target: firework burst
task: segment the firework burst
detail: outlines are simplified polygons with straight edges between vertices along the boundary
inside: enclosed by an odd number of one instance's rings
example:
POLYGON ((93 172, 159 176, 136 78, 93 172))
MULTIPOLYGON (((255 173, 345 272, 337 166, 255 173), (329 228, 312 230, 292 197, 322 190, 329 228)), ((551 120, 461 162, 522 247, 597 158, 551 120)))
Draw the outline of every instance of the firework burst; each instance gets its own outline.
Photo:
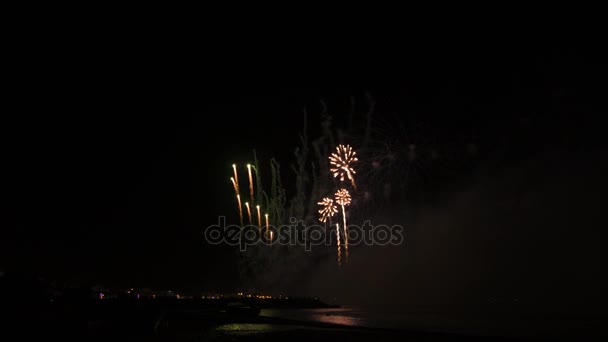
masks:
POLYGON ((357 161, 356 152, 352 150, 351 145, 343 145, 341 144, 336 147, 336 152, 331 154, 329 158, 332 168, 329 169, 333 174, 334 178, 340 176, 340 181, 344 181, 346 177, 351 183, 356 190, 356 186, 354 177, 355 171, 351 164, 357 161))
POLYGON ((335 196, 335 200, 337 204, 341 206, 342 210, 343 221, 343 225, 345 248, 345 259, 348 264, 348 233, 346 221, 345 210, 345 206, 350 205, 351 201, 351 197, 349 192, 345 189, 341 189, 336 192, 335 196))
MULTIPOLYGON (((337 207, 333 203, 335 202, 331 198, 325 197, 317 204, 322 206, 322 209, 319 210, 319 214, 321 215, 319 219, 321 222, 325 222, 329 219, 336 213, 338 212, 337 207)), ((339 226, 340 225, 336 224, 337 251, 338 265, 341 266, 341 260, 340 239, 339 226)))
POLYGON ((349 192, 345 189, 341 189, 337 191, 335 195, 335 199, 337 204, 342 206, 346 206, 350 205, 351 201, 351 197, 349 192))
POLYGON ((321 215, 319 219, 321 222, 325 222, 330 218, 336 213, 338 212, 337 208, 338 207, 333 204, 334 201, 330 198, 326 197, 324 198, 323 198, 321 202, 318 202, 318 205, 321 205, 322 207, 323 208, 318 211, 320 215, 321 215))

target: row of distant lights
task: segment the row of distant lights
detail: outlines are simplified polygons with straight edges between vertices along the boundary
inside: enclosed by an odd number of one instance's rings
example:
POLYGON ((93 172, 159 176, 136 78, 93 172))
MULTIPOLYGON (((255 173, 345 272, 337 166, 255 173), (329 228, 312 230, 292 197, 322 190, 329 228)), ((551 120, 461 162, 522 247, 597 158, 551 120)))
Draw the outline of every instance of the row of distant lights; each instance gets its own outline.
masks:
POLYGON ((259 295, 254 295, 248 294, 246 295, 242 292, 237 293, 238 296, 247 296, 248 298, 252 298, 252 297, 256 298, 273 299, 271 298, 285 299, 289 299, 289 297, 280 295, 278 297, 259 295))
MULTIPOLYGON (((272 299, 273 297, 269 295, 259 295, 245 294, 242 292, 237 293, 237 295, 241 297, 251 298, 264 299, 272 299)), ((202 299, 217 299, 224 298, 224 295, 216 295, 212 296, 202 296, 202 299)), ((102 299, 106 296, 102 293, 99 293, 99 298, 102 299)), ((283 297, 281 294, 280 296, 276 298, 283 299, 289 299, 289 297, 283 297)), ((176 294, 176 299, 180 299, 180 294, 176 294)), ((134 290, 132 289, 126 292, 128 293, 129 295, 134 290)), ((137 299, 140 299, 140 295, 139 292, 137 295, 137 299)), ((154 299, 156 298, 156 294, 151 295, 154 299)), ((167 291, 170 293, 173 291, 167 291)), ((181 297, 182 298, 187 298, 185 297, 181 297)))
MULTIPOLYGON (((237 293, 237 295, 241 297, 251 298, 264 299, 272 299, 273 297, 269 295, 259 295, 245 294, 242 292, 237 293)), ((203 299, 217 299, 224 298, 224 295, 219 295, 215 296, 202 296, 203 299)), ((283 298, 288 299, 288 297, 284 297, 280 296, 277 298, 283 298)))
MULTIPOLYGON (((138 298, 139 300, 141 296, 138 292, 136 295, 137 300, 138 298)), ((132 289, 126 292, 129 294, 131 294, 131 291, 133 291, 133 288, 130 288, 132 289)), ((156 294, 154 294, 152 295, 153 299, 156 299, 156 294)), ((177 299, 179 299, 179 295, 177 295, 177 299)), ((171 293, 171 291, 167 291, 170 293, 171 293)))

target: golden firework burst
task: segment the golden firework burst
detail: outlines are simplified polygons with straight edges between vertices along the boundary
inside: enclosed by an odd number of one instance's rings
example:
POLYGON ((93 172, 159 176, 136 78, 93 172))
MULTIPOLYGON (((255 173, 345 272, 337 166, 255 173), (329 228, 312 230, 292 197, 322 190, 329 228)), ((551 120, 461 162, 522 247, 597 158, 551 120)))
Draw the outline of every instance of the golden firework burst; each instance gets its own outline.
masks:
POLYGON ((340 177, 340 181, 343 181, 347 178, 351 183, 354 188, 356 188, 356 185, 354 177, 355 171, 351 164, 357 161, 356 152, 352 149, 350 145, 343 145, 341 144, 336 147, 336 152, 332 153, 329 157, 330 163, 333 167, 329 169, 333 174, 334 177, 340 177))
POLYGON ((348 206, 351 202, 351 197, 349 192, 345 189, 341 189, 336 192, 335 196, 335 200, 338 205, 344 206, 348 206))
POLYGON ((338 207, 333 204, 334 201, 330 198, 326 197, 324 198, 323 198, 321 202, 318 202, 318 205, 321 205, 322 207, 323 208, 318 211, 320 215, 321 215, 319 219, 321 222, 325 222, 336 213, 338 212, 337 208, 338 207))

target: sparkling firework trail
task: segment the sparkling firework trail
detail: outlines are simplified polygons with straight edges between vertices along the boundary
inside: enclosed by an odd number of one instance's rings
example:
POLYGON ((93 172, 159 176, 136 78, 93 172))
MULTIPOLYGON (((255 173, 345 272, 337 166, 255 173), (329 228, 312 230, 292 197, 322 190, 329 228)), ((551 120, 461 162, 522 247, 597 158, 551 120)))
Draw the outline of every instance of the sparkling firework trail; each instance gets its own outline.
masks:
POLYGON ((262 226, 261 225, 261 221, 260 206, 258 205, 256 206, 257 210, 258 226, 258 227, 261 231, 262 226))
POLYGON ((345 206, 348 206, 351 202, 351 197, 349 193, 346 189, 341 189, 336 192, 335 197, 336 203, 342 207, 343 224, 344 236, 346 258, 345 259, 346 263, 348 263, 348 233, 346 221, 345 210, 345 206))
MULTIPOLYGON (((266 230, 266 234, 268 234, 269 221, 269 217, 267 213, 265 215, 266 227, 265 232, 266 230)), ((271 236, 271 240, 272 242, 272 238, 271 236)))
POLYGON ((251 165, 249 164, 247 164, 248 173, 249 181, 250 199, 253 206, 254 200, 254 187, 253 182, 251 169, 251 165))
POLYGON ((337 208, 334 204, 333 206, 333 202, 332 198, 324 197, 321 202, 318 202, 318 205, 321 205, 323 208, 318 211, 321 216, 320 216, 319 220, 322 222, 326 222, 328 218, 331 218, 334 214, 338 212, 337 208))
POLYGON ((236 164, 234 164, 232 165, 234 173, 234 177, 235 183, 234 181, 235 187, 235 189, 238 194, 240 192, 239 185, 238 175, 237 173, 236 164))
POLYGON ((240 196, 238 193, 237 196, 236 194, 238 204, 239 212, 240 224, 242 228, 243 225, 243 217, 241 201, 240 196))
POLYGON ((336 147, 337 153, 332 153, 330 157, 329 156, 330 163, 333 167, 329 170, 333 173, 334 178, 340 176, 340 181, 344 181, 346 176, 356 190, 356 186, 354 177, 355 171, 351 164, 357 161, 356 152, 355 153, 349 145, 343 145, 341 144, 336 147))
POLYGON ((251 226, 252 222, 252 219, 251 212, 249 204, 249 202, 245 202, 246 209, 247 209, 249 223, 251 226))
MULTIPOLYGON (((337 207, 332 203, 334 202, 331 198, 325 197, 317 204, 324 207, 319 211, 320 216, 319 220, 322 222, 326 222, 328 218, 329 219, 336 213, 338 212, 337 207)), ((340 239, 339 224, 336 224, 336 228, 337 250, 338 266, 341 266, 341 254, 340 239)))
POLYGON ((243 224, 242 213, 242 209, 239 192, 238 191, 238 184, 235 180, 234 177, 229 178, 231 179, 235 192, 237 198, 239 213, 240 223, 242 227, 243 224))
POLYGON ((235 181, 234 177, 229 178, 231 179, 235 192, 236 193, 238 194, 238 186, 235 181))
POLYGON ((347 264, 348 262, 349 257, 348 240, 348 232, 345 224, 344 228, 344 232, 345 250, 345 260, 347 264))
POLYGON ((340 238, 340 234, 339 223, 336 223, 336 232, 337 250, 337 259, 338 265, 340 268, 341 264, 341 253, 340 238))

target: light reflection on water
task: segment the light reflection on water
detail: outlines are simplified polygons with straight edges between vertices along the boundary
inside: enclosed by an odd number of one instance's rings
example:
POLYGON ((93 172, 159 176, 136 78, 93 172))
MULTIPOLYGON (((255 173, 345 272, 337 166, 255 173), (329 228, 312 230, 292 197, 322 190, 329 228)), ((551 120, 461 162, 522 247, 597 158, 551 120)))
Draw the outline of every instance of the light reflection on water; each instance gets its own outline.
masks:
POLYGON ((235 334, 242 335, 263 333, 268 332, 285 331, 292 330, 298 328, 298 326, 290 325, 259 324, 245 323, 236 323, 234 324, 226 324, 218 326, 215 330, 221 332, 231 334, 235 334))
POLYGON ((368 310, 355 307, 345 307, 341 308, 321 309, 262 309, 261 316, 282 318, 301 321, 330 323, 348 326, 403 330, 424 331, 451 333, 468 333, 486 335, 519 337, 542 336, 552 337, 565 335, 572 336, 587 334, 591 331, 600 331, 605 335, 605 320, 597 318, 575 319, 558 319, 541 316, 519 316, 514 314, 501 316, 468 315, 429 313, 410 313, 395 311, 368 310))
POLYGON ((269 317, 276 317, 304 321, 308 321, 354 326, 364 327, 369 326, 369 322, 363 311, 351 308, 332 308, 328 309, 284 309, 263 309, 259 315, 269 317))
MULTIPOLYGON (((306 322, 318 322, 362 327, 367 326, 368 321, 363 316, 365 312, 349 308, 334 308, 332 309, 262 309, 260 316, 280 318, 288 319, 306 322)), ((232 335, 234 334, 241 335, 255 334, 268 332, 285 331, 304 328, 318 330, 323 330, 323 328, 317 328, 308 326, 304 327, 299 325, 280 324, 236 323, 234 324, 225 324, 215 328, 216 331, 232 335)))
MULTIPOLYGON (((272 317, 288 319, 305 322, 318 322, 344 325, 347 326, 366 326, 367 321, 363 316, 363 312, 358 310, 341 308, 335 309, 262 309, 260 316, 272 317)), ((214 329, 217 333, 229 335, 254 335, 272 332, 285 331, 300 329, 324 331, 325 328, 294 324, 273 324, 251 323, 222 324, 214 329)))

